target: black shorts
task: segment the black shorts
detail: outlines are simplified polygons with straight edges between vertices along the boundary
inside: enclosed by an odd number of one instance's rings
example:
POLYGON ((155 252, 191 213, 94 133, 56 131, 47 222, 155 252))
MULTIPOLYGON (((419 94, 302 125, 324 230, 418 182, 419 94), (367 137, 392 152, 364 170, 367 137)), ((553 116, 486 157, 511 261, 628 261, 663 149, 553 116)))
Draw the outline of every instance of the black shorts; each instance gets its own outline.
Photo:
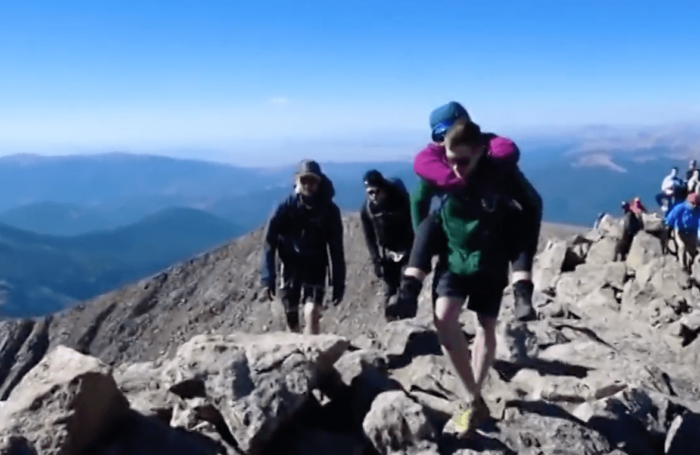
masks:
POLYGON ((444 297, 457 298, 465 301, 468 297, 467 309, 475 312, 480 315, 491 317, 497 317, 500 311, 504 288, 504 286, 498 285, 482 277, 476 276, 463 276, 452 273, 448 271, 440 271, 436 273, 434 285, 433 286, 433 303, 439 297, 444 297))
POLYGON ((313 302, 315 305, 322 306, 325 298, 325 287, 320 285, 303 285, 298 282, 287 282, 280 290, 279 295, 285 309, 295 309, 302 303, 313 302))

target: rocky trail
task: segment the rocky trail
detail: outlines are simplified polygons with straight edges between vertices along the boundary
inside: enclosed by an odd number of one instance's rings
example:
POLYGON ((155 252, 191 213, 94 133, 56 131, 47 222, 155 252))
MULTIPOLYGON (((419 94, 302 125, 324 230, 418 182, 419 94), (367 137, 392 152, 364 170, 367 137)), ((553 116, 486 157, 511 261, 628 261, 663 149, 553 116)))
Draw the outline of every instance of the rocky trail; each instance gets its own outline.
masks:
MULTIPOLYGON (((700 263, 689 276, 672 257, 661 255, 657 221, 648 217, 625 262, 613 262, 615 240, 620 236, 620 220, 605 217, 598 230, 545 240, 535 268, 537 322, 517 323, 512 318, 512 295, 506 294, 499 325, 497 362, 486 384, 485 397, 494 417, 471 440, 456 440, 445 425, 456 406, 455 380, 440 352, 430 315, 429 282, 424 289, 417 318, 384 324, 363 250, 358 243, 359 227, 355 218, 345 220, 349 278, 347 302, 325 314, 323 328, 337 333, 309 337, 280 331, 283 318, 270 310, 275 305, 258 300, 256 287, 259 238, 249 237, 75 309, 45 319, 0 322, 0 428, 0 454, 191 455, 207 454, 374 455, 378 454, 677 455, 700 454, 700 263)), ((465 337, 473 338, 474 326, 469 313, 463 315, 465 337)))

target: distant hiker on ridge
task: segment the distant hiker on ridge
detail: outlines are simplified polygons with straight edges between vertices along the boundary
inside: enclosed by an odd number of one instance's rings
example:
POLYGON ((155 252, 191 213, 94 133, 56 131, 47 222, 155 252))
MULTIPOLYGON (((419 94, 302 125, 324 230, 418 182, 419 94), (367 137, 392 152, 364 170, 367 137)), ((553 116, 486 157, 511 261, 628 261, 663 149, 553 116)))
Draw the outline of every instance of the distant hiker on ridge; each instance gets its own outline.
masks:
POLYGON ((673 237, 676 243, 678 260, 686 271, 690 273, 692 264, 697 253, 698 231, 700 224, 700 194, 692 193, 688 196, 686 201, 676 205, 673 209, 669 211, 664 220, 666 225, 673 230, 673 237))
POLYGON ((615 249, 615 255, 614 260, 617 261, 619 260, 624 261, 628 254, 635 235, 641 230, 643 226, 640 214, 635 213, 628 201, 622 201, 623 221, 623 230, 621 238, 616 242, 615 249))
POLYGON ((409 264, 402 283, 402 292, 408 289, 411 302, 415 302, 433 254, 440 255, 433 282, 434 320, 443 351, 458 376, 463 401, 458 412, 451 420, 460 437, 468 436, 481 420, 489 416, 490 412, 481 392, 496 354, 496 327, 504 289, 508 285, 509 261, 514 263, 514 289, 516 297, 516 309, 526 309, 519 315, 525 320, 533 318, 531 268, 538 241, 542 210, 541 198, 516 166, 520 152, 512 141, 495 135, 482 133, 480 127, 472 122, 462 106, 453 102, 435 110, 431 116, 434 143, 419 153, 414 162, 414 169, 421 179, 418 187, 412 196, 414 224, 418 226, 409 264), (459 317, 462 307, 468 298, 467 308, 475 313, 477 326, 473 356, 462 332, 459 317), (428 215, 430 198, 448 187, 447 181, 453 183, 442 199, 438 212, 428 215), (408 275, 411 267, 416 275, 408 275))
POLYGON ((687 190, 685 188, 685 184, 678 176, 678 167, 673 167, 668 175, 663 179, 661 187, 661 193, 656 195, 656 203, 662 208, 662 212, 670 211, 677 203, 683 200, 685 196, 684 194, 687 190), (681 190, 682 186, 685 191, 681 190))
POLYGON ((401 279, 403 268, 407 264, 414 237, 411 221, 410 202, 408 193, 401 179, 386 179, 378 170, 370 170, 364 176, 363 181, 365 188, 366 198, 361 208, 360 213, 365 240, 372 262, 375 275, 384 282, 382 293, 385 299, 384 303, 397 294, 401 279))
POLYGON ((693 159, 689 161, 688 168, 686 171, 685 179, 687 183, 690 180, 694 173, 697 169, 697 163, 695 159, 693 159))
POLYGON ((598 229, 600 223, 606 214, 606 212, 600 212, 596 218, 594 222, 593 229, 598 229))
POLYGON ((638 197, 634 197, 636 198, 633 198, 632 202, 628 204, 628 207, 631 212, 639 217, 640 217, 640 221, 643 213, 648 213, 647 209, 646 208, 642 203, 640 198, 638 197))
POLYGON ((329 264, 332 272, 331 283, 333 287, 332 302, 337 305, 342 301, 345 289, 346 269, 343 245, 343 229, 340 210, 332 200, 335 193, 332 183, 321 171, 319 164, 311 160, 301 161, 295 176, 295 188, 293 193, 277 206, 267 224, 264 236, 264 251, 262 263, 261 280, 269 299, 274 298, 276 283, 275 254, 279 255, 282 264, 280 298, 284 306, 289 328, 293 331, 299 331, 299 304, 304 303, 305 334, 319 334, 320 312, 324 301, 326 281, 329 264))
POLYGON ((700 193, 700 170, 696 169, 692 173, 690 177, 687 182, 687 189, 688 193, 700 193))

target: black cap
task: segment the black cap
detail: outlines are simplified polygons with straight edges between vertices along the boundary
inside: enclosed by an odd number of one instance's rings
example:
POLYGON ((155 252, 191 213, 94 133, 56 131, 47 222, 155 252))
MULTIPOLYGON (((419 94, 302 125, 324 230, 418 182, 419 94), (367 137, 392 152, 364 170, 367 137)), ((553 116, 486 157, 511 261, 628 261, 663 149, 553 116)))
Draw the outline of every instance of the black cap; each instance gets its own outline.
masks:
POLYGON ((298 165, 296 174, 298 177, 305 176, 314 176, 320 179, 322 175, 320 165, 316 161, 312 160, 304 160, 298 165))
POLYGON ((381 173, 378 171, 373 169, 366 172, 363 178, 364 186, 373 186, 380 187, 384 186, 385 180, 381 173))

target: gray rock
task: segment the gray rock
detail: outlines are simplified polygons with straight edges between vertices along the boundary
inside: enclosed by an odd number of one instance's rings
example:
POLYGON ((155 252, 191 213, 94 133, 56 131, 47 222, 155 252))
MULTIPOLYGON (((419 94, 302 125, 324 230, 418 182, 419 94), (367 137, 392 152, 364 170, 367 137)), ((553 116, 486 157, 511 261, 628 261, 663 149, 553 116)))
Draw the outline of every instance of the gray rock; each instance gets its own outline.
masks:
POLYGON ((411 358, 418 355, 431 353, 433 351, 439 351, 439 346, 435 332, 433 327, 409 319, 390 322, 386 325, 385 329, 378 334, 380 343, 385 354, 390 367, 409 363, 411 358))
POLYGON ((630 453, 655 455, 655 448, 662 441, 670 428, 672 419, 685 410, 663 394, 640 388, 628 388, 612 396, 599 401, 586 403, 577 408, 574 415, 595 429, 606 435, 613 445, 630 453))
POLYGON ((375 400, 363 423, 363 428, 366 436, 380 454, 390 454, 402 452, 407 453, 419 453, 426 450, 436 450, 438 446, 434 443, 436 436, 436 430, 431 424, 422 406, 411 399, 402 391, 391 391, 380 394, 375 400))
MULTIPOLYGON (((0 343, 5 345, 0 352, 0 380, 0 400, 7 399, 13 389, 22 379, 45 355, 49 347, 48 333, 52 318, 48 317, 33 321, 20 321, 14 328, 9 330, 4 340, 0 339, 0 343), (4 369, 2 364, 7 365, 4 369)), ((0 327, 0 334, 4 329, 0 327)))
POLYGON ((51 352, 25 376, 13 391, 0 413, 0 437, 22 436, 41 454, 81 453, 96 442, 124 418, 128 410, 128 401, 119 390, 111 374, 111 369, 97 359, 80 354, 68 348, 59 346, 51 352))
POLYGON ((528 325, 523 323, 514 322, 499 325, 497 332, 497 358, 505 360, 514 363, 520 363, 525 364, 531 359, 536 358, 539 352, 539 348, 536 335, 529 329, 528 325))
POLYGON ((615 247, 617 240, 611 237, 604 237, 599 241, 592 244, 587 254, 586 263, 593 265, 605 265, 614 261, 615 255, 615 247))
POLYGON ((332 371, 332 366, 350 345, 346 339, 331 335, 306 336, 292 333, 275 333, 260 335, 250 335, 242 334, 197 336, 179 348, 174 358, 164 368, 164 375, 169 379, 170 389, 185 399, 199 397, 208 399, 222 417, 225 425, 241 449, 249 453, 258 453, 276 430, 295 415, 308 400, 312 390, 317 387, 321 373, 332 371))
POLYGON ((605 454, 613 450, 607 439, 599 432, 583 425, 560 408, 555 405, 542 402, 520 402, 515 412, 510 414, 507 420, 498 427, 503 436, 498 439, 501 439, 511 451, 506 453, 536 453, 546 455, 590 455, 605 454))
POLYGON ((550 240, 545 247, 544 251, 537 256, 533 269, 533 283, 536 290, 543 292, 549 292, 553 291, 557 280, 563 269, 567 255, 568 247, 565 241, 557 240, 550 240))
POLYGON ((641 216, 643 224, 643 229, 647 232, 653 234, 659 234, 664 228, 664 222, 662 217, 657 214, 653 213, 649 214, 645 213, 642 213, 641 216))
POLYGON ((604 235, 615 238, 620 238, 622 235, 622 223, 620 219, 617 219, 606 213, 600 221, 598 227, 598 231, 604 235))
POLYGON ((655 258, 662 256, 661 243, 658 238, 646 232, 642 231, 635 235, 626 260, 626 265, 635 271, 655 258))

